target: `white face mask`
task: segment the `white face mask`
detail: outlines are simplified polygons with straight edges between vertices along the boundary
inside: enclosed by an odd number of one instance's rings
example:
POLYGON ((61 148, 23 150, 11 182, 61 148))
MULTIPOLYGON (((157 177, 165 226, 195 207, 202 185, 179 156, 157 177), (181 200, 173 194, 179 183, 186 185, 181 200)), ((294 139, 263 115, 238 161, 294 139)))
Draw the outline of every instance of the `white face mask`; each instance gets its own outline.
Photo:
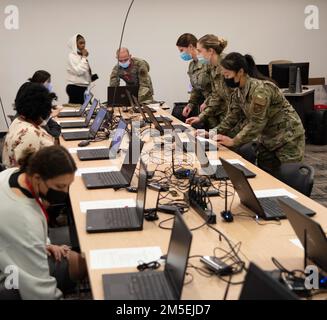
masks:
POLYGON ((48 122, 50 119, 50 117, 46 118, 48 119, 43 120, 41 124, 39 125, 42 127, 46 126, 48 122))

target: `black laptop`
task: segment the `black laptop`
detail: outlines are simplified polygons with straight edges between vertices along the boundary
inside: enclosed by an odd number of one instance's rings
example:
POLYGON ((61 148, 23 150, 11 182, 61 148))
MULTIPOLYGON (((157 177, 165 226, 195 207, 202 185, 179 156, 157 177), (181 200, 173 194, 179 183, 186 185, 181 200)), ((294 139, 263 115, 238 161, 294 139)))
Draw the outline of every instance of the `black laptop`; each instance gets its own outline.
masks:
POLYGON ((127 93, 128 92, 132 95, 138 97, 139 86, 119 86, 117 87, 108 87, 108 92, 107 90, 108 96, 108 100, 107 102, 108 106, 120 107, 121 106, 130 106, 130 102, 128 98, 127 93))
POLYGON ((147 174, 146 167, 142 160, 140 162, 140 170, 138 188, 136 200, 136 207, 128 207, 105 209, 89 210, 85 213, 87 214, 86 221, 86 231, 89 233, 110 232, 125 231, 137 231, 143 229, 144 211, 146 198, 147 178, 147 174))
POLYGON ((257 266, 253 263, 250 263, 243 287, 240 295, 239 300, 298 300, 298 297, 284 285, 272 277, 269 273, 264 271, 257 266))
POLYGON ((79 117, 83 116, 83 115, 93 96, 91 93, 87 95, 84 102, 81 106, 79 110, 75 111, 64 111, 60 112, 58 116, 59 118, 66 117, 79 117))
MULTIPOLYGON (((212 165, 209 160, 205 152, 203 145, 202 145, 200 141, 199 143, 197 138, 195 138, 195 153, 201 166, 201 170, 199 173, 202 175, 209 176, 216 180, 224 180, 229 179, 229 176, 226 171, 223 165, 212 165)), ((240 164, 235 164, 234 166, 241 170, 244 174, 246 178, 253 178, 257 175, 242 165, 240 164)))
POLYGON ((89 110, 85 120, 77 122, 78 121, 73 122, 69 122, 69 121, 60 123, 61 128, 65 129, 66 128, 88 128, 89 125, 93 115, 96 109, 98 104, 98 100, 96 99, 94 99, 90 109, 89 110))
POLYGON ((305 215, 295 206, 291 205, 287 202, 280 200, 280 205, 284 211, 290 223, 301 243, 305 249, 306 258, 311 260, 314 263, 320 268, 326 272, 327 272, 327 241, 325 233, 322 228, 320 224, 305 215))
POLYGON ((122 188, 130 186, 141 152, 143 148, 144 142, 139 140, 136 136, 132 138, 129 144, 129 149, 127 153, 123 164, 120 171, 111 172, 107 172, 93 173, 82 174, 82 178, 87 189, 91 189, 112 188, 122 188))
POLYGON ((105 108, 100 108, 97 115, 90 128, 89 131, 84 131, 66 132, 62 134, 63 138, 67 141, 82 140, 94 140, 105 118, 107 113, 107 109, 105 108))
MULTIPOLYGON (((171 130, 171 126, 176 130, 183 132, 187 130, 189 130, 189 128, 183 125, 178 125, 174 124, 168 127, 166 126, 161 126, 161 125, 154 115, 150 108, 146 105, 143 106, 144 111, 148 114, 148 118, 154 126, 160 133, 160 135, 164 135, 164 130, 171 130)), ((163 121, 164 122, 165 122, 164 118, 163 121)))
POLYGON ((103 283, 105 300, 178 300, 181 298, 184 281, 192 239, 192 234, 186 225, 181 215, 177 212, 175 216, 173 229, 172 230, 168 252, 164 271, 151 271, 130 273, 112 274, 103 275, 103 283))
POLYGON ((221 158, 220 157, 221 162, 233 185, 235 190, 238 194, 242 204, 251 210, 259 217, 265 220, 270 220, 283 219, 287 217, 284 212, 280 206, 278 200, 283 200, 293 206, 295 206, 304 214, 311 216, 315 215, 315 212, 299 203, 291 198, 287 196, 280 196, 261 198, 257 198, 243 171, 238 168, 234 165, 221 158))
POLYGON ((116 130, 114 135, 111 141, 109 148, 90 149, 80 150, 77 151, 77 155, 78 157, 81 161, 98 160, 115 159, 117 155, 121 145, 124 136, 126 132, 127 127, 127 123, 122 119, 121 119, 116 130))

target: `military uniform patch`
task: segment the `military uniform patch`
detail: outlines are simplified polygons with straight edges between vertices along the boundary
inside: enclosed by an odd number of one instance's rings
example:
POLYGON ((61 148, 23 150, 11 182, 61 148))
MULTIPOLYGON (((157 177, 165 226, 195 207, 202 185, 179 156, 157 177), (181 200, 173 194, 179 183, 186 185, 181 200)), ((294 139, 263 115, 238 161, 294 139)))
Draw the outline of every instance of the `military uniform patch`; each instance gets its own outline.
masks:
POLYGON ((266 98, 261 95, 257 95, 253 100, 253 102, 251 110, 253 114, 260 114, 266 106, 266 98))

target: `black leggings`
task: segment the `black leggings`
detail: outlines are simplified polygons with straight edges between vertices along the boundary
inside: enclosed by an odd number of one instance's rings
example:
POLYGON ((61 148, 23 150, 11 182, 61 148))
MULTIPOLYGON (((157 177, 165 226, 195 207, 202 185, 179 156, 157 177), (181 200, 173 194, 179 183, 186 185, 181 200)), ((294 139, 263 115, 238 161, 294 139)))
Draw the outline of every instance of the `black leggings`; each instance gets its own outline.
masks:
POLYGON ((67 93, 69 98, 69 102, 67 103, 74 104, 83 104, 84 102, 84 94, 87 89, 87 87, 85 87, 69 84, 71 85, 67 85, 66 90, 67 93))

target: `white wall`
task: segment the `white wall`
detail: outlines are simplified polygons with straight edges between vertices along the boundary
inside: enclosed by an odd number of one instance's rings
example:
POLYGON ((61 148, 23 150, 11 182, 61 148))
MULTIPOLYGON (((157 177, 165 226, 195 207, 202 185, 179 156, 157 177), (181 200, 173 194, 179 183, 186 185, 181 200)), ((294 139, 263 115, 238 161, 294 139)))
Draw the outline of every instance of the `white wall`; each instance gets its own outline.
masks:
MULTIPOLYGON (((214 33, 229 40, 228 51, 236 51, 253 54, 258 63, 266 63, 277 58, 287 59, 298 62, 303 61, 311 61, 311 76, 327 76, 326 54, 327 50, 327 1, 323 0, 232 0, 135 0, 127 25, 123 44, 130 48, 132 55, 147 59, 151 66, 151 74, 155 89, 155 99, 164 100, 171 104, 175 101, 185 101, 187 97, 188 78, 186 74, 187 64, 180 60, 175 45, 178 36, 185 32, 191 32, 199 37, 208 33, 214 33), (309 4, 318 6, 320 11, 320 30, 306 30, 304 26, 305 15, 303 10, 309 4)), ((36 0, 0 0, 0 94, 8 114, 12 114, 12 104, 19 86, 38 69, 48 70, 52 74, 53 84, 61 102, 66 102, 65 86, 67 49, 67 41, 75 33, 81 33, 86 37, 92 68, 99 76, 94 92, 102 101, 106 100, 106 88, 112 66, 115 64, 114 53, 117 48, 124 16, 131 0, 58 0, 54 1, 36 0), (7 5, 18 5, 20 16, 20 27, 18 31, 9 31, 4 28, 5 15, 4 10, 7 5)), ((0 119, 0 130, 5 128, 2 113, 0 119)))

